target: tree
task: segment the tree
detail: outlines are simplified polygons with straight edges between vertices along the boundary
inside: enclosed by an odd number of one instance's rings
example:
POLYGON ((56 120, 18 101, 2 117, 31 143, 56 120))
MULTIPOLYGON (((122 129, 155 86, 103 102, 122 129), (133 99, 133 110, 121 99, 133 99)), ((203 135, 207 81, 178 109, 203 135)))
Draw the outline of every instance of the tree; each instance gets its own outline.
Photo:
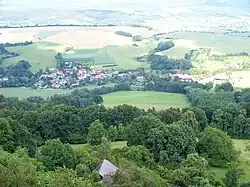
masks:
POLYGON ((160 164, 169 164, 167 163, 177 164, 187 157, 188 154, 195 153, 195 149, 197 141, 196 142, 195 134, 192 128, 186 125, 181 122, 176 122, 176 123, 169 125, 152 129, 149 133, 149 136, 147 141, 146 146, 151 152, 153 154, 156 161, 160 162, 160 164))
POLYGON ((137 146, 125 147, 121 150, 122 152, 122 156, 130 160, 142 165, 146 165, 148 166, 152 164, 153 162, 153 156, 148 149, 143 146, 139 145, 137 146))
POLYGON ((101 124, 99 120, 96 120, 95 122, 90 125, 87 140, 88 138, 88 143, 91 145, 100 145, 102 141, 103 136, 105 135, 105 131, 102 124, 101 124))
POLYGON ((13 132, 9 123, 5 118, 0 118, 0 146, 2 146, 4 150, 11 152, 14 151, 13 133, 13 132))
POLYGON ((164 187, 168 186, 167 180, 162 178, 161 176, 156 173, 156 172, 144 167, 140 168, 134 168, 122 169, 118 170, 118 171, 114 177, 114 181, 112 185, 111 183, 111 187, 118 187, 122 186, 131 187, 164 187))
POLYGON ((157 113, 157 117, 163 122, 167 124, 171 124, 180 120, 181 119, 181 115, 180 111, 176 109, 170 108, 171 109, 162 110, 157 113))
POLYGON ((74 170, 66 168, 59 168, 54 171, 43 173, 39 176, 39 182, 38 187, 43 187, 47 186, 52 187, 94 187, 102 187, 102 185, 97 183, 95 183, 91 180, 87 178, 79 178, 74 170))
POLYGON ((216 85, 215 90, 217 92, 221 91, 228 92, 233 92, 234 89, 232 84, 228 82, 227 83, 223 83, 219 85, 216 85))
POLYGON ((168 41, 164 42, 160 42, 157 47, 156 50, 161 51, 167 50, 173 47, 174 47, 175 44, 171 41, 168 41))
POLYGON ((198 143, 197 148, 198 153, 202 155, 202 156, 206 158, 211 166, 226 167, 228 163, 229 163, 233 162, 237 160, 237 152, 235 149, 234 144, 230 137, 226 134, 220 130, 215 128, 209 127, 207 127, 204 131, 198 143))
POLYGON ((36 187, 38 171, 41 171, 41 166, 36 160, 29 158, 25 150, 19 150, 12 154, 8 153, 4 151, 0 150, 0 185, 4 187, 12 187, 16 186, 21 187, 36 187))
POLYGON ((118 132, 117 127, 113 126, 111 126, 107 129, 106 134, 106 138, 107 136, 108 140, 113 141, 117 141, 118 139, 118 132))
POLYGON ((218 181, 217 181, 214 175, 208 171, 208 166, 209 168, 208 162, 204 159, 206 158, 201 157, 197 154, 190 154, 186 159, 182 161, 179 168, 174 170, 170 176, 170 181, 174 184, 180 186, 195 186, 200 187, 209 186, 216 186, 217 183, 222 183, 218 181))
POLYGON ((128 145, 145 145, 149 136, 150 130, 154 128, 159 127, 164 125, 161 121, 152 115, 147 115, 149 116, 141 116, 133 120, 130 125, 127 126, 127 137, 128 145))
POLYGON ((69 144, 62 144, 60 140, 56 139, 57 140, 50 140, 45 142, 45 145, 44 145, 40 147, 40 151, 37 157, 39 161, 40 160, 43 163, 47 170, 54 170, 59 167, 75 168, 77 162, 75 153, 72 148, 69 144))
POLYGON ((226 187, 240 187, 240 179, 244 174, 244 170, 241 168, 236 164, 232 164, 229 168, 228 173, 227 171, 226 176, 224 180, 226 187))
POLYGON ((136 35, 132 37, 132 40, 135 42, 144 40, 142 39, 144 38, 140 35, 136 35))
POLYGON ((205 111, 200 108, 195 107, 193 108, 188 108, 183 110, 186 111, 192 111, 194 113, 195 117, 195 118, 197 121, 199 125, 199 131, 201 132, 207 127, 208 123, 208 121, 205 111))
POLYGON ((194 132, 198 133, 200 128, 197 120, 196 120, 194 112, 190 111, 188 111, 184 113, 181 120, 185 123, 183 124, 185 124, 190 127, 194 130, 194 132))

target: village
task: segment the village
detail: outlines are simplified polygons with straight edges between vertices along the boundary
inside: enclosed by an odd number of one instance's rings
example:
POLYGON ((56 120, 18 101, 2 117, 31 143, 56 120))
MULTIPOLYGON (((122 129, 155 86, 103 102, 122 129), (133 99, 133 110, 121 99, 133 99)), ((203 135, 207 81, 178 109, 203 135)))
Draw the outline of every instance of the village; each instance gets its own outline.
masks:
MULTIPOLYGON (((35 83, 33 88, 45 89, 49 88, 56 89, 73 88, 90 85, 104 85, 110 83, 115 83, 120 79, 127 80, 125 79, 131 80, 130 76, 133 77, 132 86, 132 90, 141 90, 146 82, 145 78, 139 70, 128 71, 108 70, 99 70, 91 69, 90 67, 79 64, 72 62, 65 62, 64 68, 61 70, 55 69, 51 69, 41 74, 35 83)), ((177 72, 173 74, 164 74, 159 77, 164 77, 173 80, 178 80, 182 82, 198 82, 202 84, 212 83, 219 84, 225 82, 230 82, 235 83, 235 79, 231 80, 230 77, 221 75, 209 77, 203 79, 199 79, 195 78, 190 75, 185 73, 185 74, 177 72)))

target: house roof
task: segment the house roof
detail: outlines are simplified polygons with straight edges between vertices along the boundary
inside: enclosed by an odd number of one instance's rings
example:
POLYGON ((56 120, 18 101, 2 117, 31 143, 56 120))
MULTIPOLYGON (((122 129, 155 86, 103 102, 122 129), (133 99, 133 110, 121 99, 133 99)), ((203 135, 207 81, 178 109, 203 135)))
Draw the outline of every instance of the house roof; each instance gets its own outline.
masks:
POLYGON ((117 167, 107 160, 105 158, 103 161, 96 169, 102 177, 107 176, 111 176, 115 175, 115 174, 118 169, 117 167))

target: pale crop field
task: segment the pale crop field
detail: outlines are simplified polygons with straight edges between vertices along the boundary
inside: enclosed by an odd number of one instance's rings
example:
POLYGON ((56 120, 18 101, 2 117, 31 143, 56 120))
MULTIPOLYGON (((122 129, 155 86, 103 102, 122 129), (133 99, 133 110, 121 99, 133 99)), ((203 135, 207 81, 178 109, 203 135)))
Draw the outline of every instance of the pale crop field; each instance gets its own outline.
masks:
POLYGON ((107 46, 118 45, 122 46, 123 45, 133 45, 132 38, 128 37, 126 37, 115 34, 115 31, 123 31, 131 33, 133 35, 141 35, 144 37, 149 37, 153 35, 155 31, 149 31, 149 30, 145 28, 127 27, 74 27, 66 31, 46 38, 46 41, 58 43, 72 46, 77 49, 91 49, 102 48, 107 46))

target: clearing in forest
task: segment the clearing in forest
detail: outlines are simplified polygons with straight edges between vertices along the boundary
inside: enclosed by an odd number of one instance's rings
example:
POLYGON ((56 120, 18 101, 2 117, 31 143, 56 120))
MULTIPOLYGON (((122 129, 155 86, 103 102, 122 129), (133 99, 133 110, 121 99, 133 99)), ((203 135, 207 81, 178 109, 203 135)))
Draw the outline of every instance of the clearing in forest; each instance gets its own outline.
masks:
POLYGON ((153 107, 159 110, 170 108, 172 107, 177 108, 183 108, 189 106, 188 100, 187 99, 185 95, 180 94, 166 93, 162 92, 144 91, 119 91, 121 92, 116 92, 109 94, 107 94, 103 95, 104 103, 105 107, 112 107, 124 104, 132 105, 137 107, 139 108, 148 109, 153 107))

